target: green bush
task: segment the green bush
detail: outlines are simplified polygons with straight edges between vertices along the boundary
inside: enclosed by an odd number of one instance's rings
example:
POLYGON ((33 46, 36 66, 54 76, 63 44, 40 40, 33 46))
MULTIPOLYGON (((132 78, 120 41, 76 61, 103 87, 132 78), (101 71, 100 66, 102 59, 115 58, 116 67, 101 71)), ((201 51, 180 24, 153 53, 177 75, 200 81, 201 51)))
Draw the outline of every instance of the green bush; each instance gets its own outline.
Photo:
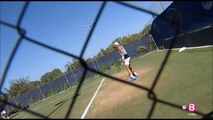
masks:
POLYGON ((101 64, 100 67, 100 72, 104 72, 103 73, 107 71, 107 65, 105 64, 101 64))
POLYGON ((69 86, 67 82, 64 82, 62 86, 61 85, 61 90, 65 90, 69 88, 69 86))
POLYGON ((111 62, 110 67, 112 69, 116 68, 120 65, 119 64, 118 60, 113 60, 115 61, 111 62))
POLYGON ((143 46, 139 46, 137 49, 138 54, 143 55, 147 52, 147 47, 143 46))

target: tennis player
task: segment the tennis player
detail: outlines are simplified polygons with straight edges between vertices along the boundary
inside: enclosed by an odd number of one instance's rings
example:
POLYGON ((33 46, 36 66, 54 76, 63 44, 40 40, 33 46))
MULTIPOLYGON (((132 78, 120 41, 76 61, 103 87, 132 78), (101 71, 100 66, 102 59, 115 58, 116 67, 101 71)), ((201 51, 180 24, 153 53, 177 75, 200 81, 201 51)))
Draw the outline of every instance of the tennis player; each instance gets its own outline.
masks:
POLYGON ((122 46, 117 42, 114 43, 114 48, 115 48, 120 52, 118 53, 122 56, 121 57, 119 60, 124 62, 126 70, 128 71, 130 78, 131 81, 137 80, 136 79, 138 76, 137 71, 136 73, 132 67, 131 68, 130 60, 131 58, 127 53, 123 46, 122 46))

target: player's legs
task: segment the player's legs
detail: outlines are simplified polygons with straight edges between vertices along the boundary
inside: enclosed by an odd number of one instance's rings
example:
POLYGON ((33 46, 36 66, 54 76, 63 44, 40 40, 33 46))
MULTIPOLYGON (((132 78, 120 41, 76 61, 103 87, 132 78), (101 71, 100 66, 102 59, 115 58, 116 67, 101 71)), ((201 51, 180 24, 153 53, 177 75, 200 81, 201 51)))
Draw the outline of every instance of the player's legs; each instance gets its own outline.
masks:
POLYGON ((132 74, 133 74, 135 70, 131 67, 131 64, 129 64, 129 68, 132 74))
POLYGON ((133 75, 131 70, 130 69, 130 62, 129 64, 130 57, 129 57, 124 60, 125 64, 125 67, 128 72, 130 76, 131 81, 132 80, 135 80, 136 79, 134 75, 133 75))
POLYGON ((129 65, 125 65, 125 67, 130 76, 131 76, 132 73, 130 69, 129 70, 129 65))
POLYGON ((138 77, 138 73, 131 67, 131 64, 129 64, 129 68, 131 72, 133 75, 133 76, 138 77))
POLYGON ((135 70, 131 67, 130 60, 130 56, 128 61, 129 65, 129 69, 131 72, 131 73, 134 77, 138 77, 137 71, 136 73, 135 70))

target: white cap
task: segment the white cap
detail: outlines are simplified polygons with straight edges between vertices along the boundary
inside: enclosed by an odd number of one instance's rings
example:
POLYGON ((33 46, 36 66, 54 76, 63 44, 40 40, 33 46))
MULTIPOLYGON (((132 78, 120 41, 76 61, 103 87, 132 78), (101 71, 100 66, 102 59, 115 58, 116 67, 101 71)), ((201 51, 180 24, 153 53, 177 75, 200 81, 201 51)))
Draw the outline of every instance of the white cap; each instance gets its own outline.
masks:
POLYGON ((116 43, 115 41, 114 46, 119 46, 120 45, 117 41, 116 43))

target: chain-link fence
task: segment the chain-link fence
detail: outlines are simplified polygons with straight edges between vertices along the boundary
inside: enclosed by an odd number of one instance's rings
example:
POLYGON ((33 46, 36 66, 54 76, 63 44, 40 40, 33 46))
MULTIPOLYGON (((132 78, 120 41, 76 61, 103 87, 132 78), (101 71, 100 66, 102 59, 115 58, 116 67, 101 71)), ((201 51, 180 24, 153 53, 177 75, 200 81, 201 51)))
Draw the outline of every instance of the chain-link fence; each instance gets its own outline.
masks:
MULTIPOLYGON (((170 49, 167 50, 163 59, 158 69, 156 74, 153 79, 153 82, 150 88, 145 87, 145 86, 134 83, 131 83, 127 81, 113 77, 107 74, 100 72, 96 69, 95 69, 86 63, 83 58, 83 54, 84 54, 87 46, 99 20, 102 13, 107 3, 105 0, 100 7, 100 8, 95 18, 94 25, 90 30, 90 31, 83 46, 80 56, 78 56, 71 54, 70 53, 43 43, 26 35, 26 30, 22 28, 21 27, 22 21, 29 6, 30 2, 26 2, 23 7, 20 14, 16 25, 13 25, 4 21, 0 21, 0 24, 13 29, 17 31, 19 35, 19 38, 15 45, 15 46, 11 53, 8 61, 7 62, 6 67, 3 73, 3 75, 1 79, 1 84, 0 89, 3 85, 7 74, 17 50, 20 46, 20 45, 23 41, 27 41, 42 47, 53 51, 62 54, 66 56, 73 57, 74 59, 78 59, 83 67, 82 71, 81 69, 82 74, 80 78, 79 83, 77 86, 74 96, 69 96, 74 98, 73 99, 67 111, 66 116, 64 116, 64 118, 68 118, 70 114, 73 109, 73 107, 76 102, 80 89, 81 88, 87 74, 90 72, 96 73, 103 76, 128 85, 133 86, 147 92, 147 96, 152 102, 150 109, 147 115, 147 118, 151 118, 156 107, 156 103, 161 103, 165 105, 170 106, 177 109, 183 110, 181 105, 160 99, 158 98, 156 93, 154 92, 154 88, 155 88, 160 76, 167 62, 170 55, 171 51, 170 49)), ((140 7, 124 2, 114 2, 120 5, 128 7, 129 9, 133 9, 150 14, 154 16, 158 16, 159 14, 151 10, 145 9, 147 8, 140 7)), ((49 117, 41 113, 34 111, 30 109, 25 109, 25 111, 43 118, 49 118, 49 117)), ((1 93, 4 97, 5 98, 0 100, 4 102, 4 105, 12 105, 18 107, 18 106, 11 101, 8 100, 7 96, 3 93, 1 93)), ((178 26, 176 25, 174 21, 168 21, 165 19, 166 22, 171 22, 175 31, 175 36, 177 36, 179 32, 178 26)), ((46 87, 37 88, 32 94, 36 96, 37 94, 39 97, 40 90, 38 89, 42 89, 44 92, 46 87)), ((204 118, 210 116, 198 111, 194 112, 204 118)), ((173 37, 173 38, 169 45, 169 48, 173 48, 171 47, 174 46, 174 42, 176 39, 176 37, 173 37)), ((164 17, 160 19, 164 20, 164 17)), ((29 96, 26 93, 25 96, 29 96)), ((53 87, 57 87, 59 86, 55 86, 53 87)), ((66 80, 66 78, 63 79, 66 80)))

